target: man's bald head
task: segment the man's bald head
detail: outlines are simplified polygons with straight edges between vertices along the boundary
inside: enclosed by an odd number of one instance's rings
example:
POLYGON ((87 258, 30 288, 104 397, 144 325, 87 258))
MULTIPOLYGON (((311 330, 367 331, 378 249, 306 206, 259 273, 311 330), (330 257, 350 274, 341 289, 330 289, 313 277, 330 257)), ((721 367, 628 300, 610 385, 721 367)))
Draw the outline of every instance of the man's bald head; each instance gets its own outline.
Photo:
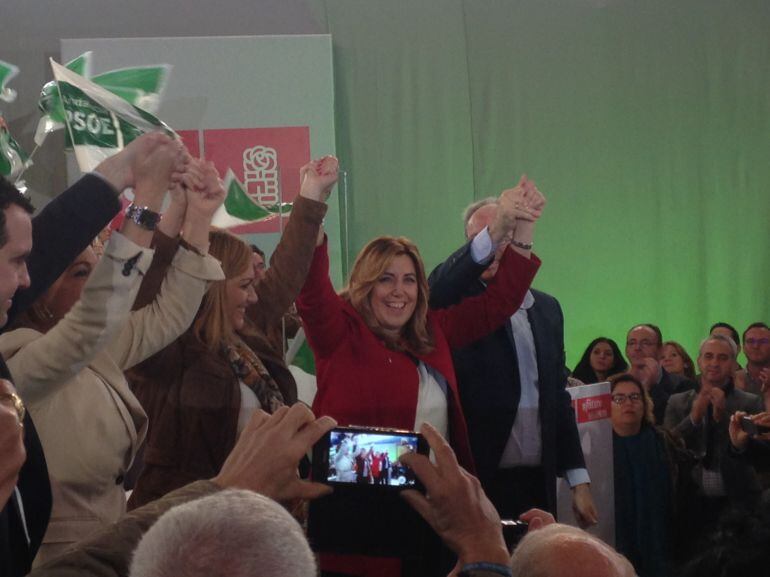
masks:
POLYGON ((555 523, 527 534, 518 545, 512 557, 512 567, 513 577, 635 577, 635 572, 628 560, 599 539, 580 529, 566 525, 555 523))

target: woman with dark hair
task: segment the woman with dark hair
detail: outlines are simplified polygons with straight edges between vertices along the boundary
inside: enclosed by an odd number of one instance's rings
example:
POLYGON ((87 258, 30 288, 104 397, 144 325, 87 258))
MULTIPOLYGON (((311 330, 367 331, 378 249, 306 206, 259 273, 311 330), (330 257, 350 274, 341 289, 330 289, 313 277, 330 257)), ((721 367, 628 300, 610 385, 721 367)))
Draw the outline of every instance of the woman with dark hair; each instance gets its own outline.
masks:
MULTIPOLYGON (((342 425, 350 424, 418 430, 424 421, 433 424, 450 442, 464 468, 473 470, 466 425, 461 409, 450 349, 462 347, 500 327, 518 308, 539 266, 539 259, 515 253, 507 241, 519 219, 537 220, 545 201, 536 188, 523 180, 518 187, 502 192, 497 219, 490 227, 490 235, 503 253, 497 275, 488 282, 487 291, 446 310, 429 310, 427 278, 417 246, 404 237, 382 237, 374 239, 361 250, 352 268, 347 288, 337 295, 329 279, 326 245, 321 237, 308 277, 297 303, 316 362, 318 387, 312 410, 318 415, 331 415, 342 425)), ((384 508, 380 499, 377 512, 362 512, 368 505, 363 503, 345 519, 340 509, 350 504, 341 502, 319 514, 324 505, 311 505, 311 528, 320 517, 324 536, 340 535, 386 548, 388 541, 418 547, 421 540, 406 538, 400 527, 415 527, 419 518, 396 498, 384 508), (376 524, 361 523, 372 514, 381 520, 376 524), (401 521, 391 520, 390 513, 402 515, 401 521)), ((332 564, 322 555, 322 570, 362 576, 381 569, 382 558, 369 567, 365 557, 359 565, 332 564)), ((400 567, 405 552, 391 549, 378 556, 390 558, 391 566, 400 567)), ((435 564, 425 570, 437 571, 435 564)))
POLYGON ((688 476, 683 469, 692 462, 682 442, 665 430, 655 427, 652 400, 640 381, 628 372, 610 377, 611 388, 615 493, 615 516, 616 548, 632 562, 640 577, 664 577, 668 574, 674 539, 677 533, 674 519, 676 496, 681 491, 694 490, 691 486, 681 487, 689 482, 688 476))
POLYGON ((610 376, 626 371, 628 366, 618 346, 614 340, 606 337, 598 337, 589 344, 571 375, 586 384, 604 381, 610 376))
POLYGON ((697 379, 694 367, 694 362, 683 346, 674 341, 667 341, 662 344, 660 364, 667 372, 685 377, 685 378, 696 383, 697 379))

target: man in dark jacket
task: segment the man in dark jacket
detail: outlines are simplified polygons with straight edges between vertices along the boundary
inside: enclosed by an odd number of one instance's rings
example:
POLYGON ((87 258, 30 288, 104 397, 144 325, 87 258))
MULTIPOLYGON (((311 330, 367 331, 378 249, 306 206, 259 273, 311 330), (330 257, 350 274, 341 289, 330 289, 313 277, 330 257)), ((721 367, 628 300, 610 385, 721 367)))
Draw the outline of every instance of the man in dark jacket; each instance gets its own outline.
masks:
MULTIPOLYGON (((565 369, 562 311, 556 299, 540 291, 530 290, 519 310, 505 326, 465 348, 453 351, 454 363, 475 462, 482 486, 503 517, 515 517, 533 507, 556 512, 556 476, 565 474, 573 490, 573 508, 580 523, 585 526, 596 523, 597 515, 589 489, 589 482, 569 394, 565 390, 567 373, 565 369)), ((430 275, 430 305, 435 308, 449 307, 465 297, 479 294, 485 290, 485 281, 496 273, 501 243, 495 251, 490 233, 497 211, 496 200, 491 198, 470 205, 465 212, 465 230, 468 243, 453 254, 430 275)), ((532 246, 517 241, 516 235, 535 223, 519 222, 511 243, 515 249, 529 251, 532 246)))

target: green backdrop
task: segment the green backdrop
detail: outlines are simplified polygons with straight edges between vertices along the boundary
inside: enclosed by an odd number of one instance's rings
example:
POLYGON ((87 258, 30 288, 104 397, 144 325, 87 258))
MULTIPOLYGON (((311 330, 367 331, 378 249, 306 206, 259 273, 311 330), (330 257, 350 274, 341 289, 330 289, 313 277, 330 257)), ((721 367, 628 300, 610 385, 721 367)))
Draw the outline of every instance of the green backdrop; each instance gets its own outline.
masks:
POLYGON ((348 173, 347 240, 352 256, 374 235, 403 234, 416 240, 430 269, 463 242, 460 211, 473 200, 498 193, 527 171, 550 200, 536 235, 536 251, 544 262, 534 286, 557 296, 564 307, 568 361, 572 367, 591 338, 604 334, 623 344, 628 326, 647 321, 659 323, 665 338, 681 341, 693 354, 712 321, 729 321, 742 330, 750 321, 770 319, 770 21, 770 3, 765 0, 392 0, 387 1, 321 0, 313 4, 317 17, 332 35, 334 48, 337 151, 348 173))

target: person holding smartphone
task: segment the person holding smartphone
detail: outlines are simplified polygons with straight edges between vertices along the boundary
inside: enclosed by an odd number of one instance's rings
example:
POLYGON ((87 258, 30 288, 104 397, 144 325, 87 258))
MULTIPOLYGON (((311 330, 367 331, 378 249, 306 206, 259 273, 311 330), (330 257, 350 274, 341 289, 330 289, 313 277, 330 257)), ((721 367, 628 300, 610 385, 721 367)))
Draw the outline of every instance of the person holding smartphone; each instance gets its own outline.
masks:
POLYGON ((729 425, 729 433, 732 451, 738 455, 744 455, 758 472, 766 473, 770 472, 770 412, 763 412, 751 416, 742 411, 737 411, 732 415, 729 425))

